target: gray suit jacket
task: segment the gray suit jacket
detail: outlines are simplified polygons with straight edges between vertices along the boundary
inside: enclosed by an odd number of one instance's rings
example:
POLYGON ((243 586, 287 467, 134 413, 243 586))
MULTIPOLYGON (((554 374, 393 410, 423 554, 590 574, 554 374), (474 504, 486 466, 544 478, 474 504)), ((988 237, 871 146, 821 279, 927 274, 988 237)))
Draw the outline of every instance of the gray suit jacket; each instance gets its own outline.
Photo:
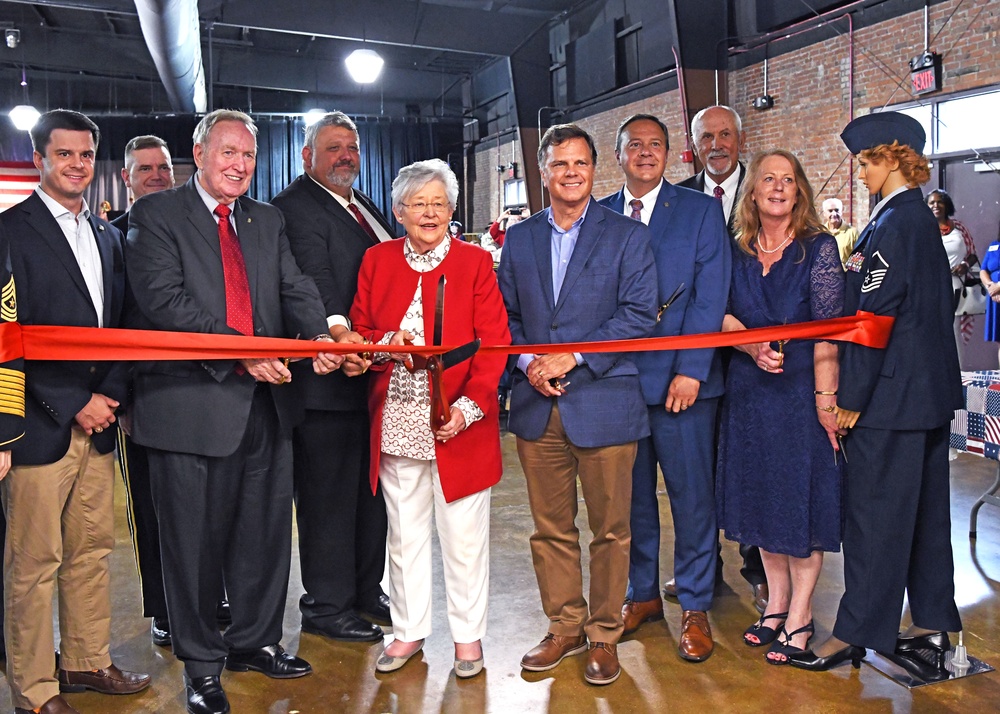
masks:
MULTIPOLYGON (((217 224, 194 186, 197 175, 182 187, 145 196, 131 207, 126 252, 129 284, 137 306, 136 328, 237 335, 226 323, 226 296, 217 224)), ((248 374, 236 374, 234 360, 207 362, 179 361, 142 362, 135 367, 133 437, 138 443, 164 450, 218 457, 234 453, 243 437, 256 384, 248 374)), ((309 338, 326 333, 325 313, 314 283, 298 269, 289 247, 280 210, 243 196, 233 205, 233 215, 246 266, 253 308, 255 336, 309 338)), ((283 430, 289 432, 300 412, 288 387, 274 386, 271 390, 283 430)))

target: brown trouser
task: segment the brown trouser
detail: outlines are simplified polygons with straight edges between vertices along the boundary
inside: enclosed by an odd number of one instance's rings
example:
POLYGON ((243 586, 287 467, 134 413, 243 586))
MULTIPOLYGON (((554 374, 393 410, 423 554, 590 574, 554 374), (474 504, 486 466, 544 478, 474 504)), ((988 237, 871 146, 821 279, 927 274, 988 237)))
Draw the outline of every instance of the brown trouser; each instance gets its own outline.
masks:
POLYGON ((517 438, 517 449, 525 476, 535 531, 529 540, 544 612, 550 619, 550 632, 562 636, 586 635, 591 642, 618 643, 623 629, 621 610, 627 587, 631 535, 629 523, 633 465, 637 449, 636 442, 597 448, 580 448, 569 442, 560 419, 558 407, 554 406, 548 425, 540 438, 533 441, 517 438), (590 607, 584 596, 579 534, 575 521, 578 509, 577 475, 580 481, 593 537, 590 546, 590 607))
POLYGON ((110 667, 110 624, 109 557, 114 544, 113 521, 114 453, 99 455, 83 430, 73 427, 69 451, 58 461, 47 465, 14 467, 2 482, 3 504, 7 521, 7 536, 4 556, 5 600, 5 637, 7 653, 7 676, 15 708, 34 709, 60 693, 54 673, 52 599, 58 582, 60 637, 60 667, 76 672, 110 667))

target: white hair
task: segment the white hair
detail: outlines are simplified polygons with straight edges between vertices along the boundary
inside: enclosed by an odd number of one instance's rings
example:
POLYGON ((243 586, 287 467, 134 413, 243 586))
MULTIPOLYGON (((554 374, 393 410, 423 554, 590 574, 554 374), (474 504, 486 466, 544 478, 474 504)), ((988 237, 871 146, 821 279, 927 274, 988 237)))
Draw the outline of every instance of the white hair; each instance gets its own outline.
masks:
POLYGON ((742 121, 740 115, 731 107, 724 105, 712 105, 701 110, 692 118, 691 125, 691 134, 692 140, 696 140, 697 132, 696 127, 701 121, 707 112, 714 109, 721 109, 730 113, 733 118, 738 133, 742 133, 742 121))
POLYGON ((434 180, 440 181, 444 184, 449 205, 452 210, 456 207, 459 190, 459 185, 455 175, 446 162, 439 159, 431 159, 416 162, 401 169, 392 184, 391 193, 392 206, 394 210, 401 211, 407 198, 434 180))
POLYGON ((827 211, 828 204, 836 204, 838 210, 843 212, 843 202, 838 198, 833 197, 824 200, 822 204, 822 209, 827 211))

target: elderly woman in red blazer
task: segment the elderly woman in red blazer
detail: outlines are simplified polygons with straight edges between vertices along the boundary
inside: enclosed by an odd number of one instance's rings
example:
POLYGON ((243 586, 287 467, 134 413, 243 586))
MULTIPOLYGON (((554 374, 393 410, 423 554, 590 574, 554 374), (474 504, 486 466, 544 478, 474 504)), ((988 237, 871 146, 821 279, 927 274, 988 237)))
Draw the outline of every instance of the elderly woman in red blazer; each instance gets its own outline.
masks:
MULTIPOLYGON (((374 349, 369 399, 371 418, 371 484, 381 483, 387 506, 390 597, 394 637, 375 665, 378 672, 396 671, 421 649, 431 630, 431 528, 434 515, 442 551, 450 628, 455 646, 455 673, 462 678, 476 676, 483 668, 482 638, 485 633, 488 592, 490 488, 499 481, 502 470, 496 390, 506 357, 479 353, 443 372, 443 384, 450 410, 449 420, 436 431, 431 427, 429 378, 425 370, 410 371, 405 364, 406 355, 374 349)), ((451 238, 447 231, 458 196, 458 182, 447 164, 437 159, 415 163, 401 170, 392 187, 393 212, 406 231, 406 237, 369 248, 361 265, 357 293, 350 315, 356 332, 372 342, 388 346, 429 344, 434 333, 434 311, 439 277, 446 276, 442 345, 462 345, 479 337, 485 345, 510 344, 507 316, 487 251, 451 238)))

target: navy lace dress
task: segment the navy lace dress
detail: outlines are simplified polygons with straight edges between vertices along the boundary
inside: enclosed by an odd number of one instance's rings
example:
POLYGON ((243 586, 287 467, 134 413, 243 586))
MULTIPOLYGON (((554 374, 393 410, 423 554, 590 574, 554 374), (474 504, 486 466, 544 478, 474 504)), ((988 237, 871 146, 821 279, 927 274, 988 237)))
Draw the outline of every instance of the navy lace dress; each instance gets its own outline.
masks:
MULTIPOLYGON (((796 340, 784 345, 783 373, 778 374, 762 371, 748 354, 734 349, 728 370, 722 412, 716 489, 719 524, 728 539, 760 547, 767 551, 797 557, 808 557, 812 551, 839 551, 841 538, 841 483, 843 459, 835 454, 817 417, 813 360, 814 341, 796 340)), ((749 328, 840 317, 844 301, 844 275, 835 240, 826 233, 793 242, 764 276, 758 259, 734 248, 729 312, 749 328)))

